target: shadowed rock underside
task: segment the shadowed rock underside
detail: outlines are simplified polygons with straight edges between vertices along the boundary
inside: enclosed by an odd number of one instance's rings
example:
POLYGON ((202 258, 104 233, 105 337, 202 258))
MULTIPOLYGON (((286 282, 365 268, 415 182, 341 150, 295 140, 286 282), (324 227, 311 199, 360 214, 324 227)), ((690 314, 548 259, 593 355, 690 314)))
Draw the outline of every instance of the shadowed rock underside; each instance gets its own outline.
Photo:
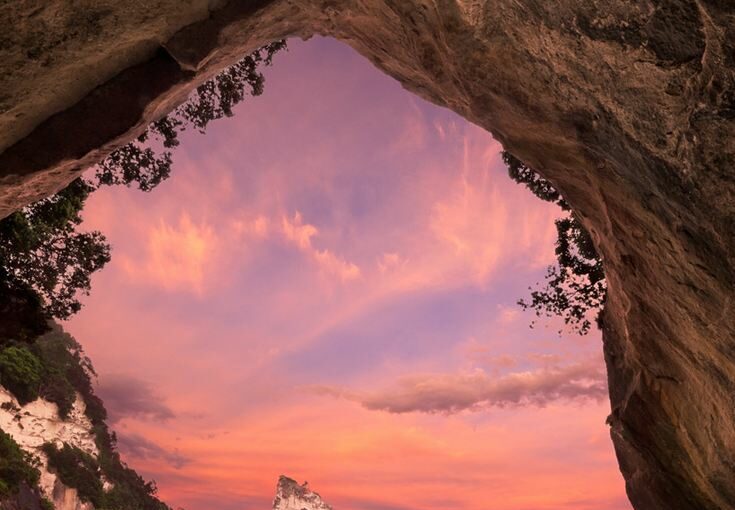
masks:
POLYGON ((148 2, 25 0, 0 7, 0 216, 57 190, 182 101, 192 88, 262 43, 290 36, 330 35, 349 44, 409 90, 488 129, 509 150, 555 184, 590 231, 605 262, 609 289, 603 332, 612 407, 611 434, 630 498, 637 510, 735 509, 735 314, 733 310, 735 266, 735 4, 727 0, 400 0, 159 0, 148 2))

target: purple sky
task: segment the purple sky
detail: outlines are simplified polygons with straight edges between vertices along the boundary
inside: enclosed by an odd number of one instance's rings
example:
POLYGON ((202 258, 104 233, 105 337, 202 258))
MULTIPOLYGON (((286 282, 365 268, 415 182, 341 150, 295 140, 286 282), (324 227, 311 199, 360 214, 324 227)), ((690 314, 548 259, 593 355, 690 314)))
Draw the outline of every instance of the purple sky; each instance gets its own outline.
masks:
POLYGON ((437 509, 516 510, 572 509, 629 510, 604 419, 609 412, 599 334, 558 337, 556 324, 529 330, 532 316, 515 305, 553 261, 555 209, 508 179, 499 154, 501 148, 489 134, 452 113, 411 95, 343 44, 316 37, 308 42, 294 40, 266 72, 265 94, 237 106, 234 117, 213 123, 205 136, 187 132, 175 154, 174 176, 150 195, 127 189, 104 189, 90 199, 84 225, 104 231, 113 245, 113 261, 94 280, 92 297, 67 327, 82 343, 98 368, 100 391, 111 411, 124 455, 132 466, 157 480, 163 499, 191 510, 269 508, 279 473, 308 481, 339 510, 437 509))

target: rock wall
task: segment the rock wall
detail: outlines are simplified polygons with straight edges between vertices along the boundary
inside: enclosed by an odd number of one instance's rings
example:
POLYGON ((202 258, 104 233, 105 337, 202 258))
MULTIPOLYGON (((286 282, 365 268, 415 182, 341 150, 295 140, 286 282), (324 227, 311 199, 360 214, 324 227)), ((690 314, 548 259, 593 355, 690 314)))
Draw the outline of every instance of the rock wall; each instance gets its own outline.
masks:
POLYGON ((592 234, 605 261, 610 295, 604 316, 604 341, 612 406, 611 433, 631 501, 637 509, 690 510, 735 508, 735 314, 733 308, 735 273, 735 6, 730 0, 280 0, 158 0, 143 2, 26 0, 0 5, 0 216, 56 190, 182 100, 190 89, 263 42, 291 35, 325 34, 345 41, 410 90, 490 130, 505 147, 555 183, 592 234))
MULTIPOLYGON (((85 405, 79 394, 66 421, 59 418, 57 405, 40 398, 23 406, 20 405, 12 394, 0 386, 0 404, 5 404, 0 410, 0 428, 12 437, 22 449, 40 459, 39 469, 41 474, 39 486, 44 496, 54 503, 55 510, 94 510, 91 505, 83 502, 78 498, 76 489, 67 487, 58 479, 57 475, 48 468, 48 458, 40 448, 48 441, 60 447, 65 443, 77 447, 95 457, 99 455, 91 423, 85 414, 85 405)), ((30 492, 28 498, 33 500, 30 492)), ((27 503, 21 503, 21 508, 27 503)))

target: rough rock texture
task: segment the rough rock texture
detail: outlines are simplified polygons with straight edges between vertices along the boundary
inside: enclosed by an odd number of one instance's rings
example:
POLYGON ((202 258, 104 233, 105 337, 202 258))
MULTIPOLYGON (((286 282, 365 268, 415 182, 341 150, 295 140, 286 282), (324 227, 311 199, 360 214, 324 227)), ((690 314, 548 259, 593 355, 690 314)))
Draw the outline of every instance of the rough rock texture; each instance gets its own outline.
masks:
POLYGON ((71 488, 56 480, 53 492, 53 497, 50 498, 54 505, 54 510, 95 510, 91 503, 81 501, 78 496, 78 492, 75 488, 71 488))
POLYGON ((301 484, 288 477, 281 475, 278 482, 276 493, 273 504, 273 510, 332 510, 331 506, 327 504, 321 499, 320 495, 310 490, 307 483, 301 484))
MULTIPOLYGON (((20 447, 40 460, 39 468, 41 475, 39 485, 44 496, 54 503, 55 510, 94 510, 91 505, 82 501, 78 498, 76 489, 67 487, 60 481, 55 473, 49 470, 47 457, 41 448, 45 442, 51 442, 60 447, 65 443, 77 447, 97 458, 99 452, 96 445, 92 424, 85 414, 85 404, 79 394, 68 417, 65 421, 59 417, 57 405, 40 398, 21 407, 12 394, 0 385, 0 404, 6 404, 0 410, 0 428, 12 437, 20 447)), ((33 492, 21 491, 19 497, 34 500, 33 492)), ((18 503, 22 509, 25 505, 34 506, 24 500, 18 503)))
POLYGON ((735 314, 733 310, 735 266, 735 4, 730 0, 300 0, 158 0, 119 2, 108 0, 23 0, 0 5, 0 216, 32 200, 51 193, 183 99, 192 87, 263 42, 290 35, 326 34, 344 40, 413 92, 451 109, 486 128, 511 151, 554 182, 590 230, 605 261, 610 290, 605 315, 604 338, 612 405, 611 432, 630 498, 637 509, 690 510, 735 508, 735 314))

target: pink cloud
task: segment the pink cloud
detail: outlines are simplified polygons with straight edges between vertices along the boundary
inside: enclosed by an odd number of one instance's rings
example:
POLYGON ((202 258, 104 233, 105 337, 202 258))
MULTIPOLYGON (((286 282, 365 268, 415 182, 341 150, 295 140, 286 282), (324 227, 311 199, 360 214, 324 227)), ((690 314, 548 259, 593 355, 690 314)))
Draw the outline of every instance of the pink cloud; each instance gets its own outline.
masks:
POLYGON ((543 406, 558 400, 589 400, 602 401, 607 395, 606 379, 604 369, 596 359, 563 366, 548 366, 532 371, 516 372, 494 377, 479 368, 469 373, 412 375, 400 378, 394 386, 375 392, 359 393, 332 386, 315 386, 310 389, 318 394, 358 401, 364 408, 395 413, 407 413, 414 412, 451 414, 469 410, 525 405, 543 406))
POLYGON ((170 224, 162 219, 148 229, 146 243, 146 256, 143 261, 124 256, 120 263, 130 276, 137 280, 155 284, 167 290, 180 290, 197 293, 202 293, 218 240, 212 227, 205 223, 194 223, 188 213, 182 212, 177 224, 170 224))
POLYGON ((307 479, 338 508, 446 508, 450 499, 452 509, 483 510, 491 506, 500 510, 561 510, 575 506, 570 502, 586 500, 590 504, 581 508, 620 510, 627 508, 616 466, 605 461, 613 454, 603 425, 605 405, 592 403, 586 406, 564 405, 496 411, 490 419, 473 423, 461 415, 402 414, 376 413, 340 400, 298 397, 287 405, 261 409, 254 415, 245 415, 216 424, 218 428, 208 429, 201 423, 175 423, 165 426, 151 422, 133 424, 127 434, 142 436, 168 452, 176 452, 188 461, 182 473, 163 455, 134 459, 134 468, 139 462, 155 469, 162 497, 185 507, 202 493, 217 500, 230 496, 244 500, 257 499, 258 503, 240 505, 244 508, 263 508, 272 496, 272 482, 284 472, 301 479, 307 479))
POLYGON ((236 235, 247 237, 251 237, 264 238, 268 236, 272 229, 272 221, 261 213, 250 219, 237 219, 232 222, 232 229, 236 235))
POLYGON ((303 222, 302 215, 297 211, 292 219, 284 216, 282 220, 282 226, 283 234, 286 240, 291 242, 300 250, 309 256, 321 268, 327 273, 337 276, 343 282, 358 279, 361 275, 361 271, 358 266, 339 257, 329 250, 325 249, 319 249, 313 246, 312 242, 312 238, 318 235, 319 231, 315 226, 303 222))

